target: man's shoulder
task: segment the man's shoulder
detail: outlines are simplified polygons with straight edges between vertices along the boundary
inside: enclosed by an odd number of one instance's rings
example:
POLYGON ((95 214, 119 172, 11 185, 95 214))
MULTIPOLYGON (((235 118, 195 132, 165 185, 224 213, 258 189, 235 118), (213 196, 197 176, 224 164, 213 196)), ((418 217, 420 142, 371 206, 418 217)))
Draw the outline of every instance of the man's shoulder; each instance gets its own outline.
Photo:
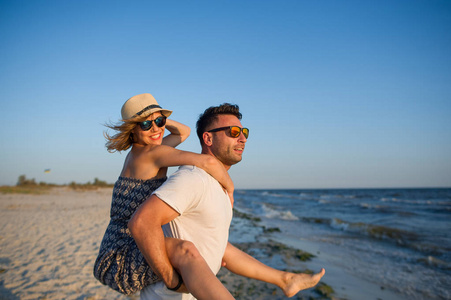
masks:
POLYGON ((208 181, 209 174, 202 169, 195 166, 189 165, 179 166, 178 170, 171 175, 169 177, 165 184, 180 182, 190 182, 197 185, 202 184, 208 181))
POLYGON ((180 166, 179 169, 172 175, 180 174, 184 176, 185 175, 192 174, 196 174, 200 176, 204 176, 209 174, 202 169, 192 165, 182 165, 184 166, 180 166))

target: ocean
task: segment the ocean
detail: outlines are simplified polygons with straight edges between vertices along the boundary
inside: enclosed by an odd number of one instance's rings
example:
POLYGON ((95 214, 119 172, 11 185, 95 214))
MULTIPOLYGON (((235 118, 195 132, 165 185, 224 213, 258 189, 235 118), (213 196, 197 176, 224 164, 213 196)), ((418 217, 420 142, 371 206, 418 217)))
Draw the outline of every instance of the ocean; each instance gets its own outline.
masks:
POLYGON ((287 242, 302 249, 315 251, 327 257, 322 263, 327 272, 324 281, 328 282, 327 263, 331 262, 341 270, 380 287, 394 292, 402 299, 451 299, 451 189, 337 189, 303 190, 288 189, 290 190, 236 190, 235 195, 235 208, 239 211, 260 219, 262 226, 281 229, 272 234, 279 240, 287 242))

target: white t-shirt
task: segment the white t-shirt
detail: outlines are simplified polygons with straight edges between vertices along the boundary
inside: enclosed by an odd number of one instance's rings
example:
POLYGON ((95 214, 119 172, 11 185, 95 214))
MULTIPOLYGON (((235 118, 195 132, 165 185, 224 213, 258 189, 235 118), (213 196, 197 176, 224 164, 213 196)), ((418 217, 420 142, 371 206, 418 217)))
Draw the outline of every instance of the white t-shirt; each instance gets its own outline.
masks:
MULTIPOLYGON (((219 271, 228 240, 229 229, 232 217, 232 210, 230 199, 216 180, 202 169, 192 166, 182 166, 158 189, 153 193, 156 195, 180 214, 177 218, 163 226, 164 236, 179 238, 193 242, 211 269, 215 274, 219 271)), ((141 291, 140 297, 147 300, 154 299, 181 299, 186 300, 195 298, 190 294, 182 294, 168 290, 162 281, 158 283, 150 285, 141 291)))

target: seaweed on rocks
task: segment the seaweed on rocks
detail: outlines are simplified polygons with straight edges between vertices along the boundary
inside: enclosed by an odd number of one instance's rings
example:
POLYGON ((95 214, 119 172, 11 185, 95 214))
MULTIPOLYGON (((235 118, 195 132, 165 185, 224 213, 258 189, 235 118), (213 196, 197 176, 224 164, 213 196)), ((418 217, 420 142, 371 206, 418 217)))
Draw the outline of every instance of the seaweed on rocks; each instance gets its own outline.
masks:
MULTIPOLYGON (((312 254, 276 241, 270 237, 282 231, 278 227, 267 228, 260 223, 261 219, 234 209, 234 215, 231 228, 231 234, 236 236, 231 239, 234 246, 267 265, 280 270, 293 273, 298 273, 313 274, 314 272, 306 268, 303 263, 312 259, 317 256, 312 254)), ((236 299, 244 300, 275 299, 287 299, 282 290, 274 285, 240 276, 232 273, 223 267, 219 272, 217 276, 236 299)), ((328 299, 324 293, 316 292, 314 287, 306 290, 302 290, 290 299, 328 299)))
POLYGON ((314 289, 315 292, 324 297, 327 297, 324 299, 331 299, 332 295, 335 293, 332 287, 322 282, 320 282, 314 289))

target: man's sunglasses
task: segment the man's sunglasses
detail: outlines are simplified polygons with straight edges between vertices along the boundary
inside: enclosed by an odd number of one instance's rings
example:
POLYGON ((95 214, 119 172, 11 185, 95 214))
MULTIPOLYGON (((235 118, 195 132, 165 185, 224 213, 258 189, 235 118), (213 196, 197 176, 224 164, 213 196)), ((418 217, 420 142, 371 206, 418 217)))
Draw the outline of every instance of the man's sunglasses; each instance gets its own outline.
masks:
POLYGON ((238 138, 242 132, 246 139, 248 138, 249 134, 249 129, 247 128, 241 128, 237 126, 225 126, 227 127, 222 127, 210 130, 207 132, 217 132, 223 130, 229 130, 229 132, 230 136, 234 138, 238 138))
POLYGON ((148 120, 138 123, 143 131, 147 131, 151 129, 153 124, 152 125, 153 121, 157 127, 163 127, 166 123, 166 118, 165 116, 161 116, 153 120, 148 120))

